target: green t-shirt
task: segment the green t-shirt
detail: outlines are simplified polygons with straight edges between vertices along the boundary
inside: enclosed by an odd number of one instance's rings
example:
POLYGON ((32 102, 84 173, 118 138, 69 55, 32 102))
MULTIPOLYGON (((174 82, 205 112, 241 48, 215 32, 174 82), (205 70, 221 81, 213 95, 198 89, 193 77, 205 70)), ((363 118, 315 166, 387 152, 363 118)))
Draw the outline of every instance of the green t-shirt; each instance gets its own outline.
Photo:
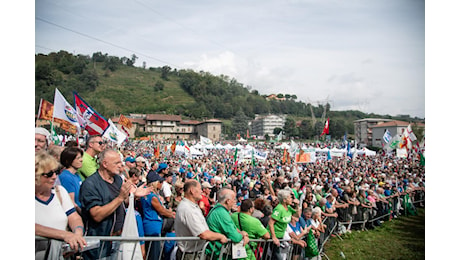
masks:
MULTIPOLYGON (((274 228, 275 234, 277 238, 282 239, 283 237, 288 224, 291 220, 291 215, 297 211, 289 205, 287 211, 282 204, 278 204, 274 209, 272 213, 271 218, 275 219, 274 228)), ((268 225, 266 230, 270 231, 268 225)))
MULTIPOLYGON (((233 213, 231 217, 236 226, 241 230, 247 232, 250 239, 258 239, 268 232, 266 229, 260 221, 260 220, 254 217, 247 214, 241 213, 233 213), (239 221, 238 216, 240 216, 241 224, 239 221)), ((247 259, 255 260, 254 250, 257 246, 257 242, 251 242, 251 246, 246 245, 245 247, 247 254, 247 259)))
POLYGON ((87 177, 89 177, 90 176, 98 170, 99 166, 96 160, 96 158, 91 156, 85 152, 83 153, 82 162, 82 166, 79 170, 78 168, 78 172, 83 182, 87 177))
POLYGON ((292 189, 292 193, 293 192, 296 199, 299 199, 299 194, 296 189, 292 189))
MULTIPOLYGON (((210 230, 214 232, 219 233, 224 235, 233 242, 236 243, 240 242, 244 237, 238 232, 237 228, 231 218, 229 211, 223 206, 218 202, 211 210, 207 216, 206 221, 210 230)), ((220 254, 220 249, 222 246, 221 242, 215 241, 215 248, 210 242, 206 250, 206 254, 210 255, 213 250, 216 257, 220 254)))

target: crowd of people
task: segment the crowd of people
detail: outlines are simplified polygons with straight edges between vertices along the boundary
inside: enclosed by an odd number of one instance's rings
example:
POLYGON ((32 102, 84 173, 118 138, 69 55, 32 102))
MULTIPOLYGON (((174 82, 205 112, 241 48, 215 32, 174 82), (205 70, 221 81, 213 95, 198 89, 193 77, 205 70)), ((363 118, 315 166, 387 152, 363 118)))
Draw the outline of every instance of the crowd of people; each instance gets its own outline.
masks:
MULTIPOLYGON (((67 256, 85 259, 115 259, 120 242, 103 242, 99 247, 79 252, 87 243, 85 236, 121 236, 130 192, 135 195, 135 206, 138 232, 141 237, 199 237, 199 242, 192 243, 178 239, 172 246, 165 243, 162 249, 160 241, 141 241, 143 259, 199 259, 199 252, 205 252, 207 259, 216 259, 220 255, 232 259, 231 250, 221 254, 222 247, 230 242, 237 243, 246 251, 247 259, 286 259, 286 248, 292 247, 292 259, 299 259, 303 257, 320 258, 317 252, 308 256, 302 252, 312 246, 307 237, 314 237, 314 247, 320 248, 328 235, 336 235, 356 229, 373 228, 383 222, 407 213, 414 214, 416 208, 413 202, 423 200, 425 177, 425 167, 421 165, 415 155, 410 154, 408 158, 397 158, 390 155, 378 154, 374 157, 336 158, 305 164, 297 164, 291 160, 282 160, 283 153, 274 149, 271 143, 253 143, 256 148, 267 151, 269 155, 265 161, 236 162, 232 152, 225 150, 215 150, 197 158, 178 155, 165 151, 155 158, 152 141, 130 141, 119 147, 113 146, 100 136, 90 136, 83 145, 71 140, 60 146, 49 143, 49 132, 43 128, 35 128, 36 235, 67 242, 73 251, 67 256), (262 247, 249 239, 270 239, 269 247, 262 247), (212 241, 204 251, 205 241, 212 241)), ((59 259, 49 257, 60 255, 59 246, 53 244, 47 247, 36 243, 36 259, 59 259)))

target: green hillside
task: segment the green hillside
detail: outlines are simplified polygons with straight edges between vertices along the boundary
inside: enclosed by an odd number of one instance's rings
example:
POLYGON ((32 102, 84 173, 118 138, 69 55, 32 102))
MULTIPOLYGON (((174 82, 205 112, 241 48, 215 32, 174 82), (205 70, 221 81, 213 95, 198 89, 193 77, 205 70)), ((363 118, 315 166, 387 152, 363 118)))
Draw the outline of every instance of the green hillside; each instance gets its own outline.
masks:
POLYGON ((226 122, 226 129, 230 129, 232 120, 237 116, 245 116, 248 120, 253 119, 256 114, 288 114, 289 124, 284 130, 290 136, 298 136, 302 138, 310 138, 321 132, 324 122, 320 120, 325 109, 331 124, 331 134, 333 138, 341 138, 345 132, 350 134, 354 132, 353 121, 367 117, 382 118, 391 118, 408 121, 420 121, 420 119, 407 117, 393 117, 386 115, 367 114, 359 111, 330 111, 330 104, 315 106, 298 101, 295 93, 274 93, 280 98, 285 98, 285 100, 267 99, 267 95, 260 95, 258 91, 224 75, 215 76, 207 72, 197 72, 190 70, 178 70, 165 66, 157 68, 134 67, 137 58, 134 54, 131 58, 110 56, 99 52, 88 55, 74 55, 65 51, 47 54, 36 54, 35 59, 36 70, 35 79, 35 101, 37 114, 40 98, 53 102, 56 87, 73 106, 73 91, 75 91, 97 111, 107 118, 115 115, 134 113, 161 113, 181 115, 185 119, 191 119, 218 118, 226 122), (312 124, 312 110, 317 120, 316 124, 312 124), (296 123, 301 127, 295 127, 296 123))

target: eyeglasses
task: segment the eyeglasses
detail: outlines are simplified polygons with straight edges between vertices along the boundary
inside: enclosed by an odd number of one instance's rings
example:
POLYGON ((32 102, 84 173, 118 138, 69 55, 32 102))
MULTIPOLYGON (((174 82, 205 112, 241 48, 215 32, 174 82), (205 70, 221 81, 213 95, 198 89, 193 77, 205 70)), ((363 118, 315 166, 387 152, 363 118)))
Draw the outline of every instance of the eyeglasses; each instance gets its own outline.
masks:
POLYGON ((58 175, 60 174, 60 170, 58 169, 54 169, 56 170, 50 170, 52 171, 45 173, 40 174, 45 177, 50 178, 55 174, 58 175))
POLYGON ((97 141, 99 142, 94 141, 93 143, 99 143, 97 144, 102 145, 106 144, 106 142, 102 141, 97 141))

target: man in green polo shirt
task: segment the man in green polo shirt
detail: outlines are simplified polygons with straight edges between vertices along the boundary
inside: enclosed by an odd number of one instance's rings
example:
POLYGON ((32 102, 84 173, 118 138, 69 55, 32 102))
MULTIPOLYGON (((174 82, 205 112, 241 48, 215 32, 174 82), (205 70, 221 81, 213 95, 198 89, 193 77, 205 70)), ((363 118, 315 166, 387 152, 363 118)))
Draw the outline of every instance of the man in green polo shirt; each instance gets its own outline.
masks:
MULTIPOLYGON (((232 214, 231 217, 236 226, 242 231, 248 232, 249 239, 260 239, 258 238, 268 239, 270 238, 270 234, 262 224, 259 219, 252 216, 252 214, 254 211, 254 207, 253 203, 251 199, 247 199, 242 201, 240 208, 240 212, 232 214)), ((256 258, 254 252, 256 252, 257 246, 257 242, 250 242, 249 246, 245 246, 247 254, 247 259, 255 260, 256 258)))
POLYGON ((106 145, 101 136, 97 135, 93 135, 88 138, 86 144, 86 150, 83 155, 82 160, 82 167, 77 170, 82 180, 83 181, 97 171, 99 167, 96 156, 105 149, 106 145))
MULTIPOLYGON (((232 220, 229 212, 236 202, 236 193, 232 190, 227 188, 223 188, 218 192, 217 197, 218 203, 211 209, 207 217, 206 221, 210 230, 214 232, 220 233, 226 236, 230 240, 234 243, 238 243, 242 240, 244 240, 244 244, 246 247, 249 241, 248 233, 244 231, 239 231, 235 224, 232 220)), ((222 245, 221 243, 217 242, 214 245, 210 243, 206 250, 206 254, 211 256, 211 259, 218 259, 222 245)), ((223 258, 232 259, 231 250, 229 255, 224 254, 223 258)))

